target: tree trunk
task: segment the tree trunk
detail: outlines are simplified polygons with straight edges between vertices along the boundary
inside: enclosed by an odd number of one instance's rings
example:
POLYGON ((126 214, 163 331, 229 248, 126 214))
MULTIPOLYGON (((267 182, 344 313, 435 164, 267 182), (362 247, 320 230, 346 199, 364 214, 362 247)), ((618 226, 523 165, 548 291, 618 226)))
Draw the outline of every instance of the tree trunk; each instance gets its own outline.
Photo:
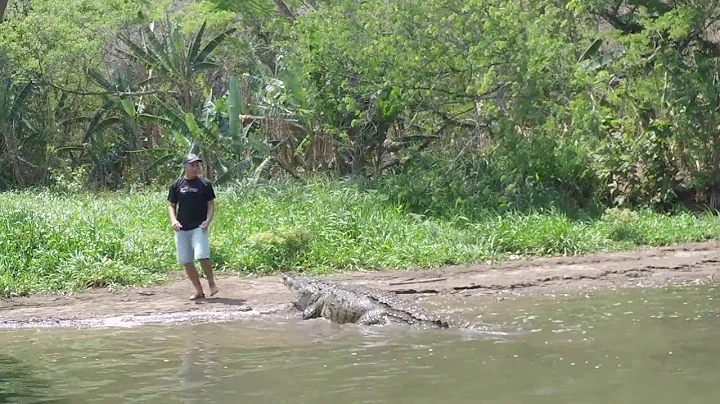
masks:
POLYGON ((7 130, 0 130, 0 135, 3 141, 5 151, 5 155, 3 156, 3 160, 7 161, 10 166, 15 184, 17 186, 23 190, 25 187, 25 183, 23 179, 22 172, 18 161, 19 159, 19 151, 17 147, 17 142, 14 133, 11 132, 12 129, 8 128, 7 130))
POLYGON ((295 18, 294 14, 292 13, 286 4, 283 0, 274 0, 277 10, 281 14, 286 18, 292 22, 295 18))
POLYGON ((8 4, 9 4, 9 0, 0 0, 0 24, 3 20, 3 17, 8 4))

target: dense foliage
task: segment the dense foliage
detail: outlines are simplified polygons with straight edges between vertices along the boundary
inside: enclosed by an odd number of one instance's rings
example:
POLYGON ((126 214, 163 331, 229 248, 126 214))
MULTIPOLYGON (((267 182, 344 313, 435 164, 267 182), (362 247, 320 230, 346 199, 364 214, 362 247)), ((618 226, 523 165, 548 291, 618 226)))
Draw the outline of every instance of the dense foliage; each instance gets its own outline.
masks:
POLYGON ((362 0, 65 0, 0 0, 0 190, 6 191, 0 199, 0 294, 151 282, 174 263, 162 191, 180 172, 180 157, 191 150, 202 155, 223 198, 216 225, 213 258, 222 269, 260 272, 284 266, 319 271, 335 268, 420 267, 481 260, 512 254, 567 254, 707 239, 720 235, 714 215, 659 214, 682 207, 720 207, 720 75, 719 5, 717 1, 525 0, 362 0), (105 190, 133 190, 106 196, 105 190))
POLYGON ((271 1, 179 0, 69 0, 60 7, 50 0, 17 0, 9 2, 0 26, 0 184, 4 189, 56 185, 111 189, 161 184, 178 173, 178 156, 193 149, 210 163, 210 174, 219 185, 283 177, 302 179, 319 172, 364 178, 419 213, 478 215, 483 211, 556 207, 568 211, 583 211, 598 205, 645 205, 668 209, 681 203, 716 206, 720 168, 720 129, 717 20, 720 12, 715 1, 616 1, 396 0, 271 1))

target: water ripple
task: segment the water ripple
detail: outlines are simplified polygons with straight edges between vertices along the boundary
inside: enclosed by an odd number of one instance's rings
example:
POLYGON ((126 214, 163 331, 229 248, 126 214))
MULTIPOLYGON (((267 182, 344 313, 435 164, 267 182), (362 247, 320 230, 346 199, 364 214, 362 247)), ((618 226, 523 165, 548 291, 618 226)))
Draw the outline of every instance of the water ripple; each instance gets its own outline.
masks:
MULTIPOLYGON (((450 331, 416 330, 402 327, 370 328, 334 325, 323 320, 270 322, 250 320, 236 323, 148 326, 137 328, 83 330, 16 330, 4 332, 6 361, 0 360, 0 402, 92 402, 115 403, 135 402, 294 403, 399 403, 476 402, 480 398, 487 403, 544 402, 623 403, 633 400, 656 403, 701 402, 719 392, 720 365, 715 359, 720 352, 715 289, 697 288, 664 290, 626 290, 582 296, 555 296, 544 299, 530 298, 474 305, 487 323, 516 324, 531 332, 499 339, 450 331)), ((467 312, 474 304, 468 301, 463 308, 467 312)))

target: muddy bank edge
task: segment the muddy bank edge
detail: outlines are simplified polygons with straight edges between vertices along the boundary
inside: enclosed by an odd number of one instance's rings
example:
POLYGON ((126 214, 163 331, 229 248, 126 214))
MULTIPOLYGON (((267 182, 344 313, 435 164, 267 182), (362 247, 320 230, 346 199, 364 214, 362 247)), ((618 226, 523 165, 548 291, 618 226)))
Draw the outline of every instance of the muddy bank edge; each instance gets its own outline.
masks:
MULTIPOLYGON (((490 298, 506 295, 533 293, 571 293, 613 287, 651 287, 673 283, 717 282, 720 266, 720 243, 713 241, 709 242, 576 257, 547 258, 522 261, 511 261, 496 265, 451 266, 435 269, 415 271, 352 272, 323 278, 344 282, 359 283, 400 293, 410 299, 422 296, 442 295, 455 298, 483 296, 490 298)), ((293 296, 280 282, 278 276, 248 277, 220 275, 218 282, 221 292, 212 298, 190 301, 191 285, 183 278, 160 286, 145 288, 130 288, 112 292, 107 290, 93 290, 71 296, 53 295, 41 295, 8 298, 0 301, 0 328, 130 326, 141 324, 223 321, 236 321, 247 317, 270 315, 297 315, 292 306, 293 296)))

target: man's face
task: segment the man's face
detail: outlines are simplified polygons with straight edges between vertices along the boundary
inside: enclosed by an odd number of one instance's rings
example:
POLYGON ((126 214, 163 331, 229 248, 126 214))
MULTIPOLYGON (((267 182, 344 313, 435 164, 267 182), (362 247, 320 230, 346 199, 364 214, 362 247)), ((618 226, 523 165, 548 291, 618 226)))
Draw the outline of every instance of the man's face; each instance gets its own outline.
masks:
POLYGON ((184 165, 186 174, 191 177, 197 176, 199 169, 199 162, 191 162, 193 163, 188 163, 184 165))

